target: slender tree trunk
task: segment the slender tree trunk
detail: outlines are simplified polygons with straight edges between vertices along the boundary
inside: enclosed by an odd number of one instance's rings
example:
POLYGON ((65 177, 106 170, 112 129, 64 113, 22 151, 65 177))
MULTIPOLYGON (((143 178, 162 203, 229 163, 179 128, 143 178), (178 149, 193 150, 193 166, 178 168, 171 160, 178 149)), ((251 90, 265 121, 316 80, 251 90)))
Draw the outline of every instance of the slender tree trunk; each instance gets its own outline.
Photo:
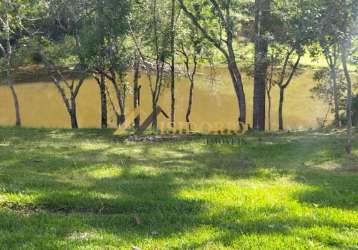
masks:
POLYGON ((10 28, 9 19, 6 12, 6 18, 4 28, 5 28, 6 40, 5 58, 6 62, 6 81, 11 91, 15 110, 16 122, 15 121, 16 126, 21 126, 21 117, 20 112, 19 103, 16 91, 13 85, 13 82, 11 70, 12 50, 12 46, 10 40, 10 28))
POLYGON ((194 86, 194 79, 190 79, 190 83, 189 96, 188 105, 186 115, 186 122, 187 122, 189 126, 189 130, 191 129, 190 124, 190 118, 192 107, 193 94, 194 86))
POLYGON ((337 81, 337 45, 334 45, 332 53, 331 55, 330 50, 325 50, 325 56, 327 63, 329 67, 330 75, 330 79, 332 84, 333 90, 334 111, 335 120, 335 124, 336 128, 340 128, 341 126, 339 111, 340 111, 339 104, 339 95, 337 81))
POLYGON ((271 115, 272 105, 271 92, 269 91, 267 91, 268 103, 268 128, 270 132, 272 128, 272 124, 271 115))
POLYGON ((118 118, 118 125, 121 125, 125 123, 126 119, 125 110, 125 106, 122 105, 124 104, 120 105, 120 114, 118 118))
POLYGON ((76 111, 71 111, 70 116, 71 123, 71 127, 72 129, 76 129, 78 128, 78 124, 76 111))
POLYGON ((242 79, 241 74, 236 62, 235 54, 233 46, 233 34, 232 32, 228 32, 227 43, 228 52, 227 56, 227 60, 230 73, 233 82, 236 95, 238 101, 239 111, 240 112, 238 121, 239 123, 239 127, 242 131, 243 127, 243 126, 246 122, 246 99, 244 91, 242 79))
POLYGON ((347 56, 348 58, 347 51, 347 43, 345 40, 342 44, 342 63, 346 80, 347 84, 347 143, 346 150, 348 154, 352 154, 352 83, 350 75, 348 70, 347 63, 347 56))
POLYGON ((107 99, 106 90, 105 79, 105 75, 101 73, 100 74, 100 78, 98 83, 99 85, 100 92, 101 108, 101 127, 103 128, 107 128, 108 126, 107 118, 108 114, 107 109, 107 99))
POLYGON ((71 113, 71 128, 74 129, 78 129, 78 126, 77 117, 76 113, 71 113))
MULTIPOLYGON (((133 92, 133 104, 134 110, 138 109, 140 106, 140 93, 139 78, 140 62, 138 57, 138 53, 137 52, 135 56, 134 71, 133 92)), ((135 129, 138 130, 139 130, 140 126, 140 112, 139 112, 134 121, 135 129)))
POLYGON ((279 105, 279 129, 280 131, 284 130, 283 119, 283 108, 284 98, 284 94, 285 88, 281 87, 280 86, 280 90, 279 105))
POLYGON ((255 59, 254 88, 253 105, 254 103, 253 112, 253 128, 257 130, 265 130, 265 117, 266 111, 265 107, 266 89, 266 78, 268 65, 267 60, 268 46, 268 42, 265 37, 266 27, 268 22, 268 18, 270 11, 270 0, 255 0, 255 35, 256 33, 255 42, 255 59))
POLYGON ((12 83, 11 82, 10 87, 9 85, 12 95, 15 109, 16 119, 16 126, 21 126, 21 118, 19 104, 18 98, 14 87, 12 83))
POLYGON ((238 117, 239 126, 242 130, 242 125, 246 123, 246 102, 241 75, 237 67, 235 60, 231 57, 230 56, 228 66, 229 72, 233 82, 239 108, 239 119, 238 117))
POLYGON ((339 99, 337 83, 337 77, 336 68, 333 64, 330 69, 331 79, 333 84, 333 88, 334 106, 335 122, 336 128, 340 128, 341 127, 339 111, 339 99))
POLYGON ((157 104, 155 100, 154 99, 156 98, 153 98, 152 103, 152 129, 155 130, 158 128, 157 114, 156 112, 157 108, 157 104))
POLYGON ((171 127, 173 128, 174 127, 175 117, 175 0, 172 0, 171 20, 170 26, 171 32, 170 44, 171 58, 171 82, 170 86, 171 92, 171 114, 170 118, 171 122, 171 127))
POLYGON ((76 101, 76 97, 72 97, 71 100, 71 110, 69 112, 71 121, 71 125, 72 129, 76 129, 78 128, 77 111, 76 101))

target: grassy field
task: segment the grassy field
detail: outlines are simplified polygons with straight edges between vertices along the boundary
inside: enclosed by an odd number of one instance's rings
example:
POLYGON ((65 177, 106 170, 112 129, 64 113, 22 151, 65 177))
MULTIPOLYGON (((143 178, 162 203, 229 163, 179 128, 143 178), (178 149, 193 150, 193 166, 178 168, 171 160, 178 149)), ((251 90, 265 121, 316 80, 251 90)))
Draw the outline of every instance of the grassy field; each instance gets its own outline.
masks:
POLYGON ((356 134, 353 157, 346 157, 344 151, 344 136, 341 132, 321 131, 258 135, 247 135, 233 145, 208 143, 204 138, 188 141, 157 143, 130 143, 114 137, 111 130, 60 130, 0 128, 0 249, 131 249, 135 246, 144 249, 358 249, 358 139, 356 134))

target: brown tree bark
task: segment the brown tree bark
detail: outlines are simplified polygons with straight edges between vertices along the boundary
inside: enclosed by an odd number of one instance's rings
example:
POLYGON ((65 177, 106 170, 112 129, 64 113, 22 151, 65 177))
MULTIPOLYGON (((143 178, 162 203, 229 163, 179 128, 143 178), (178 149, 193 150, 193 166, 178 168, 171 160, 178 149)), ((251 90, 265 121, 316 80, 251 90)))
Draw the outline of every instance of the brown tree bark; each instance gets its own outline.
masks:
POLYGON ((283 109, 284 99, 285 89, 284 87, 280 87, 279 105, 278 120, 279 118, 279 129, 280 131, 284 130, 283 117, 283 109))
POLYGON ((71 99, 71 107, 70 114, 71 122, 71 126, 73 129, 77 129, 78 127, 77 113, 76 96, 72 96, 71 99))
POLYGON ((189 130, 190 128, 190 118, 192 107, 193 98, 194 84, 195 83, 194 79, 190 79, 190 83, 189 96, 188 105, 186 115, 186 121, 189 125, 189 130))
POLYGON ((227 58, 229 70, 234 86, 239 108, 239 116, 238 121, 240 129, 242 129, 243 124, 247 123, 246 122, 246 99, 244 90, 243 86, 242 77, 237 65, 235 56, 232 44, 232 38, 233 40, 232 34, 228 36, 228 45, 227 43, 229 53, 227 58))
POLYGON ((345 41, 343 42, 342 43, 342 56, 341 54, 342 59, 342 63, 345 76, 347 84, 347 141, 346 150, 348 154, 352 154, 352 83, 351 79, 347 65, 347 56, 348 58, 347 49, 347 42, 345 41))
POLYGON ((335 66, 331 66, 330 72, 331 78, 333 85, 334 106, 335 107, 334 110, 335 122, 336 128, 340 128, 341 126, 339 111, 340 110, 339 105, 338 87, 337 84, 337 75, 336 68, 335 66))
POLYGON ((271 131, 272 129, 272 120, 271 116, 272 106, 272 102, 271 91, 267 90, 266 93, 267 91, 268 104, 267 117, 268 115, 267 119, 268 117, 268 130, 271 131))
POLYGON ((106 86, 106 82, 105 80, 106 78, 104 74, 100 72, 99 75, 99 79, 97 76, 96 78, 99 88, 100 92, 101 118, 101 128, 107 128, 108 126, 108 120, 107 101, 106 86))
POLYGON ((337 81, 337 64, 338 56, 337 45, 334 45, 332 49, 332 54, 329 50, 325 50, 325 56, 327 63, 329 67, 331 82, 332 82, 333 94, 334 108, 334 112, 335 124, 336 128, 340 128, 341 126, 339 111, 340 111, 339 102, 339 95, 337 81))
POLYGON ((172 0, 171 7, 172 7, 171 12, 170 30, 171 30, 170 44, 171 60, 171 81, 170 85, 171 93, 171 116, 170 114, 171 125, 172 129, 174 127, 175 117, 175 9, 176 5, 175 4, 175 0, 172 0))
POLYGON ((266 36, 267 27, 269 22, 270 6, 270 0, 255 0, 255 54, 254 63, 255 67, 254 74, 254 85, 253 108, 253 129, 265 131, 265 117, 266 111, 265 107, 266 101, 265 102, 266 94, 266 85, 268 62, 267 64, 268 42, 266 36))
POLYGON ((271 93, 273 86, 274 82, 273 78, 274 76, 275 66, 273 62, 274 60, 274 56, 272 53, 271 62, 272 62, 271 64, 269 76, 266 83, 266 90, 268 102, 267 117, 268 115, 268 128, 270 132, 272 129, 272 119, 271 115, 272 109, 272 98, 271 93))
POLYGON ((21 120, 20 110, 19 103, 16 91, 11 80, 10 81, 9 86, 12 94, 13 100, 15 111, 15 116, 16 118, 15 125, 20 127, 22 123, 21 120))
MULTIPOLYGON (((138 53, 136 51, 135 56, 134 67, 133 94, 133 104, 134 110, 135 110, 140 107, 140 88, 139 84, 140 70, 140 61, 138 53)), ((135 116, 134 125, 136 130, 138 131, 140 127, 140 112, 136 118, 135 116)))

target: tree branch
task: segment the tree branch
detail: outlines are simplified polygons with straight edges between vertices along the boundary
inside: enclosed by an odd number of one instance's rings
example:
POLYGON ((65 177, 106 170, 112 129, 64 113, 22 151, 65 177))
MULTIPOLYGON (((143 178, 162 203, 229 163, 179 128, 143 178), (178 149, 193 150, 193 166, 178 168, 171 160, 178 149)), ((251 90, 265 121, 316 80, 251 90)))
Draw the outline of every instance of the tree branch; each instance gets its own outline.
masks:
POLYGON ((178 2, 181 8, 187 16, 188 17, 190 18, 193 23, 201 32, 204 36, 206 38, 218 49, 226 56, 224 57, 228 57, 228 54, 226 50, 222 48, 222 45, 220 41, 210 35, 200 24, 196 16, 188 10, 183 1, 184 0, 178 0, 178 2))
POLYGON ((300 54, 297 59, 295 64, 294 65, 290 74, 286 82, 282 87, 284 88, 288 88, 287 87, 290 83, 298 67, 301 57, 300 54))

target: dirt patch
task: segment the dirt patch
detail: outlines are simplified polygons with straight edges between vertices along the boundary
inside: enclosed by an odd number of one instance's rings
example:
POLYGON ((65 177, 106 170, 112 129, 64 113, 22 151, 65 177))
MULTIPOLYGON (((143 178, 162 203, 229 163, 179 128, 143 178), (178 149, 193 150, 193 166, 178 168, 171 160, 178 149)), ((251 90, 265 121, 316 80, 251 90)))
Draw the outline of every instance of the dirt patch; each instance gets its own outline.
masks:
POLYGON ((126 140, 126 142, 141 142, 150 143, 169 142, 182 141, 196 139, 198 138, 198 135, 149 135, 145 136, 139 135, 130 135, 126 140))
POLYGON ((5 202, 0 204, 0 208, 8 209, 14 212, 17 212, 25 214, 41 213, 45 213, 66 214, 64 215, 71 214, 90 214, 103 215, 126 214, 131 212, 124 208, 116 207, 105 206, 100 208, 82 207, 57 207, 44 205, 24 204, 20 204, 12 202, 5 202))
POLYGON ((350 156, 347 156, 347 158, 343 164, 342 165, 342 169, 345 171, 353 172, 358 173, 358 156, 354 155, 350 156))

